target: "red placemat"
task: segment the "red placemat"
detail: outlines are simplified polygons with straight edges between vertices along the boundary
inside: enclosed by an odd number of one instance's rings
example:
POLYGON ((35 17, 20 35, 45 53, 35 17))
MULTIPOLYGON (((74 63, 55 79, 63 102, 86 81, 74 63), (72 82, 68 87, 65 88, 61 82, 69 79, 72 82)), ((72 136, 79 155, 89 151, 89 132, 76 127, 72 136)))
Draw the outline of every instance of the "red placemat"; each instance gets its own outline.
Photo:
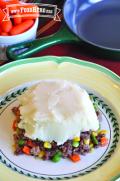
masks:
POLYGON ((65 56, 69 56, 84 60, 93 62, 106 67, 107 68, 111 70, 120 76, 120 61, 109 60, 94 58, 96 57, 89 56, 82 53, 80 48, 78 46, 65 44, 66 45, 60 45, 54 46, 45 50, 41 52, 36 55, 35 56, 35 57, 48 55, 65 56))

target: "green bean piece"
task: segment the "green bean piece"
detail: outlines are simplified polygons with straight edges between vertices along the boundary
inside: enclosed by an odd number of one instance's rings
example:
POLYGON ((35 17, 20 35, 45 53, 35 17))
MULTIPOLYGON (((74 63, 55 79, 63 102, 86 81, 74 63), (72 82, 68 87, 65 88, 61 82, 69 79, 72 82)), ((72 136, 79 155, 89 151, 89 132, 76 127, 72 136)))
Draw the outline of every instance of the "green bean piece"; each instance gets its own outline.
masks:
POLYGON ((93 143, 96 145, 98 145, 98 141, 94 135, 92 134, 91 133, 91 138, 93 143))

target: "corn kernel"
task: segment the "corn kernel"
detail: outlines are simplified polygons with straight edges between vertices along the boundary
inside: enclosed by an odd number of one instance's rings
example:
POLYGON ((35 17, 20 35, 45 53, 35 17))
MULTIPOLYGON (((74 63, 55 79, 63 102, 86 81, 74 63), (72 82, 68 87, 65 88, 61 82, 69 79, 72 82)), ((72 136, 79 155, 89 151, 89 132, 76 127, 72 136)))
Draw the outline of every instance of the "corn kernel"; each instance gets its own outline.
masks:
POLYGON ((94 137, 95 135, 95 138, 98 134, 98 133, 94 131, 92 133, 94 137))
POLYGON ((84 139, 84 143, 85 145, 89 145, 90 141, 90 139, 84 139))
POLYGON ((91 148, 90 150, 91 154, 94 150, 94 148, 91 148))
POLYGON ((99 130, 99 133, 97 134, 107 134, 107 130, 99 130))
POLYGON ((16 149, 16 145, 14 143, 12 146, 13 151, 17 150, 16 149))
POLYGON ((45 155, 45 152, 44 151, 40 151, 38 157, 41 158, 45 155))
POLYGON ((51 149, 52 147, 52 145, 48 142, 44 142, 44 148, 51 149))
POLYGON ((19 128, 16 128, 16 133, 19 134, 19 128))
POLYGON ((73 140, 73 141, 78 142, 80 141, 80 137, 75 137, 73 140))
POLYGON ((90 148, 93 148, 94 145, 91 143, 90 146, 90 148))

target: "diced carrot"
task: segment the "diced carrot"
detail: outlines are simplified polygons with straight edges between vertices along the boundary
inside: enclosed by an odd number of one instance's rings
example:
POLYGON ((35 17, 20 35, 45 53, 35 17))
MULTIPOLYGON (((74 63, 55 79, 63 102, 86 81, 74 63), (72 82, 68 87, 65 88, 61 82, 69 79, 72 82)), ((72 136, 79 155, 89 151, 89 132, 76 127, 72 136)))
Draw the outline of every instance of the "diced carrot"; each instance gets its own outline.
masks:
POLYGON ((9 36, 9 34, 5 32, 1 32, 0 35, 3 36, 9 36))
POLYGON ((70 156, 70 158, 73 162, 77 162, 80 161, 80 155, 76 154, 74 154, 70 156))
POLYGON ((1 24, 1 27, 2 31, 7 33, 10 32, 11 28, 12 30, 12 24, 11 20, 7 21, 3 21, 1 24))
POLYGON ((0 7, 0 24, 1 24, 5 16, 5 15, 2 9, 0 7))
POLYGON ((36 145, 30 140, 28 140, 27 143, 28 146, 33 147, 36 145))
POLYGON ((102 145, 103 147, 107 145, 108 143, 108 139, 106 137, 102 137, 100 143, 101 143, 101 147, 102 145))
POLYGON ((30 155, 30 148, 28 146, 24 146, 22 150, 25 154, 30 155))
POLYGON ((15 132, 16 131, 17 125, 17 121, 16 119, 13 121, 12 128, 15 132))
POLYGON ((17 25, 22 23, 22 18, 18 13, 15 15, 18 15, 18 17, 15 17, 13 16, 14 25, 17 25))
POLYGON ((10 32, 11 35, 16 35, 22 33, 26 31, 30 28, 31 28, 34 23, 34 21, 32 20, 27 20, 25 21, 20 24, 13 27, 10 32))

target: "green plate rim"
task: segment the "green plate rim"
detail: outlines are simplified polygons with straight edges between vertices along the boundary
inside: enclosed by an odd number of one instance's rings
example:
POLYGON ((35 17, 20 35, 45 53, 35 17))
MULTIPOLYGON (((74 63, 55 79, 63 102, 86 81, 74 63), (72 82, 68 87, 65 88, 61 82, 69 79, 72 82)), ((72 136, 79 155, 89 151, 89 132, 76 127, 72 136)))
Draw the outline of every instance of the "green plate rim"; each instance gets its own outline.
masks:
POLYGON ((105 68, 105 67, 98 64, 87 61, 81 60, 82 59, 78 59, 71 57, 63 56, 59 57, 61 56, 41 56, 43 57, 31 58, 23 59, 12 62, 6 64, 1 66, 0 69, 0 73, 4 72, 5 71, 10 68, 21 65, 31 63, 43 62, 47 61, 51 61, 55 62, 59 64, 66 62, 73 63, 79 65, 80 65, 91 68, 96 69, 106 74, 113 79, 119 83, 120 83, 120 76, 115 73, 107 68, 105 68))

